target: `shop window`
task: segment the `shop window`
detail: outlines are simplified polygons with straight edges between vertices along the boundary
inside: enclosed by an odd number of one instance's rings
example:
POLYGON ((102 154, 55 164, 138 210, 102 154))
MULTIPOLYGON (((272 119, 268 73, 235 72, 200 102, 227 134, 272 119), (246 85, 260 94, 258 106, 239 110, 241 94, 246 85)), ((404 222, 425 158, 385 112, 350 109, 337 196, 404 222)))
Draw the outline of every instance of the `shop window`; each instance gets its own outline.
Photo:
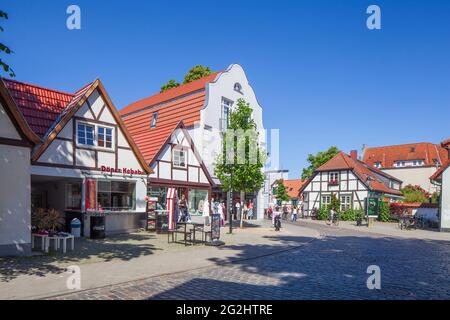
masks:
POLYGON ((82 188, 81 183, 67 183, 66 185, 65 200, 65 204, 66 210, 81 210, 82 192, 82 188))
POLYGON ((208 198, 208 191, 206 190, 194 189, 190 189, 188 193, 188 205, 189 211, 191 215, 202 215, 204 211, 207 204, 208 198))
POLYGON ((101 209, 111 211, 118 211, 135 210, 136 198, 135 194, 136 186, 135 182, 111 181, 98 181, 97 190, 98 188, 97 194, 98 208, 101 209))
POLYGON ((98 126, 98 146, 101 147, 108 148, 112 148, 112 128, 98 126))
POLYGON ((341 211, 345 211, 351 209, 352 207, 352 197, 349 195, 341 195, 340 198, 340 207, 341 211))
POLYGON ((78 123, 77 126, 77 132, 78 144, 93 146, 94 146, 94 136, 95 128, 93 125, 89 125, 84 123, 78 123))
POLYGON ((186 151, 183 149, 179 148, 175 148, 174 150, 173 148, 173 166, 185 168, 186 166, 186 151))
POLYGON ((148 190, 148 195, 149 197, 153 197, 158 199, 156 205, 156 210, 166 210, 167 208, 167 187, 149 187, 148 190))

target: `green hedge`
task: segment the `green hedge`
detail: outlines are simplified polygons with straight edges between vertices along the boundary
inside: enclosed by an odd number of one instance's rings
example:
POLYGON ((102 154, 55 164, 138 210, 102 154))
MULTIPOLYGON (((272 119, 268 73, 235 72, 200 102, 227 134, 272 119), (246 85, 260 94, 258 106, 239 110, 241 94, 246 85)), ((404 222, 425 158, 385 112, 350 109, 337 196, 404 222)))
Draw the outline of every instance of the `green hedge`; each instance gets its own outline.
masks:
POLYGON ((317 217, 318 220, 327 220, 329 216, 329 211, 327 207, 323 206, 322 206, 318 212, 317 217))
POLYGON ((340 220, 345 221, 356 221, 358 217, 359 216, 364 217, 364 213, 363 210, 359 209, 348 209, 340 214, 340 220))

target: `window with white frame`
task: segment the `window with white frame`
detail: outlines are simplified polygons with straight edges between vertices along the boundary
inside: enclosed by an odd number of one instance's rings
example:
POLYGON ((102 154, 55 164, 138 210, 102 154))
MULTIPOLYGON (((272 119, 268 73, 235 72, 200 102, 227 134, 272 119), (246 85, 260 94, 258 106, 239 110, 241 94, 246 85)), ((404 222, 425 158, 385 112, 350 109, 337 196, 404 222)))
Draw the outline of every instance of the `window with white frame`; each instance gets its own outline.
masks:
POLYGON ((113 132, 114 128, 105 126, 98 125, 82 122, 77 122, 77 144, 91 147, 95 147, 113 149, 113 132))
POLYGON ((233 103, 234 102, 230 100, 225 98, 222 98, 222 111, 221 124, 221 128, 222 130, 226 130, 228 128, 229 122, 229 117, 233 103))
POLYGON ((321 204, 322 208, 324 206, 326 207, 330 205, 331 203, 331 195, 323 195, 321 198, 321 204))
POLYGON ((78 144, 92 146, 94 146, 95 138, 95 126, 93 125, 89 125, 85 123, 78 123, 77 126, 77 138, 78 144))
POLYGON ((379 168, 381 168, 381 162, 375 162, 374 165, 374 167, 379 168))
POLYGON ((339 182, 339 172, 330 172, 328 178, 329 185, 330 184, 337 185, 339 182))
POLYGON ((108 148, 112 148, 112 128, 98 126, 97 145, 100 147, 108 148))
POLYGON ((341 211, 345 211, 351 209, 352 207, 352 199, 351 195, 341 195, 340 198, 340 207, 341 211))
POLYGON ((186 168, 187 164, 186 157, 187 159, 187 151, 182 148, 174 148, 173 151, 173 166, 176 167, 186 168))

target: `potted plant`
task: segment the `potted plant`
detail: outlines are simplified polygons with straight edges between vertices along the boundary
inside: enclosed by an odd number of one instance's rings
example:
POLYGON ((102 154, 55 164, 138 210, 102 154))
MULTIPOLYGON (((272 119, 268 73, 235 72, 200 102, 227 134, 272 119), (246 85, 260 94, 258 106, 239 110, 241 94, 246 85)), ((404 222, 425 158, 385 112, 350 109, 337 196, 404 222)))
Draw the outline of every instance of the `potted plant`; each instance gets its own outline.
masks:
POLYGON ((38 232, 48 232, 50 237, 61 227, 62 227, 65 221, 63 216, 58 210, 54 209, 46 210, 42 208, 37 208, 32 215, 32 223, 36 228, 38 232))

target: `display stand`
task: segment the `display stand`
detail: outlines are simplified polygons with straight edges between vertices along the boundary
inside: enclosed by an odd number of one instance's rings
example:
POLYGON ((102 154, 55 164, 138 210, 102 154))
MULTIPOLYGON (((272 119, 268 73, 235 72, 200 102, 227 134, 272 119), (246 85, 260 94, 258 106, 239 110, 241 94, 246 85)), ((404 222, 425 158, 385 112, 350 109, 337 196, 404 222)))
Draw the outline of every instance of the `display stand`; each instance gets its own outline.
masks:
POLYGON ((147 202, 147 221, 146 230, 152 232, 156 232, 157 217, 156 210, 156 201, 157 199, 150 198, 147 202))

